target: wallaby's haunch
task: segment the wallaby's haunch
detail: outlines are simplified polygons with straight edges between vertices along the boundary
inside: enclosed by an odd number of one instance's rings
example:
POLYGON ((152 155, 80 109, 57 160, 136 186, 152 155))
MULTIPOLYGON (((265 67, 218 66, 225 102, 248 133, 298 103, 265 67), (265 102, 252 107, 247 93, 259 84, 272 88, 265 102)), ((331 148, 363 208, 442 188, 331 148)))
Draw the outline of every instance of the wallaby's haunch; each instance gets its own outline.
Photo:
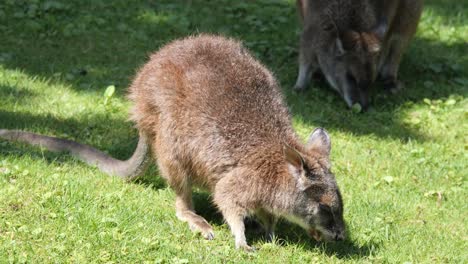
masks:
POLYGON ((358 102, 364 109, 368 108, 370 88, 377 77, 383 82, 384 88, 394 92, 398 91, 402 85, 397 79, 398 68, 404 51, 416 30, 423 6, 423 0, 296 0, 303 23, 303 31, 300 43, 299 71, 295 89, 302 90, 307 87, 312 73, 318 70, 322 72, 331 86, 338 91, 350 107, 358 102))
POLYGON ((205 219, 195 213, 192 203, 192 186, 204 187, 213 193, 213 200, 229 225, 235 238, 236 247, 249 250, 244 233, 244 218, 254 214, 263 225, 268 235, 272 235, 277 218, 282 216, 302 226, 311 236, 328 241, 344 239, 345 230, 342 200, 334 176, 330 170, 329 158, 331 143, 327 132, 320 128, 313 131, 306 145, 302 144, 292 129, 290 116, 276 80, 268 70, 252 57, 239 42, 215 36, 203 35, 172 42, 151 56, 150 61, 140 69, 129 90, 129 97, 133 103, 131 118, 135 121, 141 138, 133 156, 127 161, 116 160, 93 148, 71 141, 24 132, 0 129, 0 137, 42 146, 54 151, 68 151, 88 163, 96 165, 105 172, 125 178, 133 178, 143 171, 149 148, 157 162, 161 174, 176 193, 176 214, 179 219, 188 223, 191 229, 200 233, 207 239, 214 239, 213 229, 205 219))

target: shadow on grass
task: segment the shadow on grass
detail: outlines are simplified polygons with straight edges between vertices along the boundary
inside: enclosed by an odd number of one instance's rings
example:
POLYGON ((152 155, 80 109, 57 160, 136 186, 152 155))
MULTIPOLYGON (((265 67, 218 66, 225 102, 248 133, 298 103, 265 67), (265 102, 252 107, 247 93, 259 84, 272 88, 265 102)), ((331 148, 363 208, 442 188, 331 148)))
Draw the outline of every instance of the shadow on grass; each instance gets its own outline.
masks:
MULTIPOLYGON (((392 138, 404 141, 411 140, 425 141, 429 139, 416 128, 405 122, 406 109, 411 109, 412 105, 420 103, 426 98, 432 100, 443 99, 455 95, 468 97, 468 90, 456 80, 468 75, 468 59, 461 59, 463 54, 468 53, 468 46, 465 42, 455 41, 449 45, 444 43, 425 38, 418 37, 413 40, 410 50, 405 54, 400 70, 400 80, 404 82, 405 88, 399 94, 391 95, 385 93, 377 83, 374 88, 373 102, 369 111, 365 113, 356 114, 348 110, 343 100, 323 81, 314 82, 304 93, 293 93, 288 85, 283 85, 288 102, 297 121, 312 126, 321 126, 331 130, 336 130, 361 135, 371 135, 382 138, 392 138)), ((290 78, 282 83, 292 83, 290 78)), ((294 69, 296 66, 291 64, 294 69)), ((291 74, 295 76, 295 72, 291 74)))
MULTIPOLYGON (((435 63, 450 64, 446 57, 457 58, 468 52, 466 43, 461 40, 449 46, 443 42, 420 38, 416 39, 404 58, 400 73, 401 79, 406 82, 407 89, 397 96, 378 95, 373 104, 374 110, 357 116, 347 109, 342 99, 325 84, 316 84, 304 94, 296 95, 289 89, 294 83, 297 67, 297 48, 299 25, 294 4, 285 1, 245 3, 222 0, 214 2, 200 0, 177 2, 166 0, 155 3, 144 1, 134 1, 131 5, 124 1, 100 2, 87 4, 74 0, 47 9, 35 8, 26 1, 9 2, 5 6, 4 22, 8 25, 0 45, 0 64, 9 69, 20 69, 33 76, 38 75, 54 82, 66 83, 80 92, 101 90, 109 84, 116 84, 118 95, 122 95, 136 69, 145 62, 148 54, 171 40, 199 32, 214 32, 242 39, 258 58, 272 69, 282 83, 293 114, 309 126, 323 126, 331 130, 345 131, 360 135, 372 135, 385 138, 427 140, 419 132, 403 123, 399 111, 401 106, 420 101, 424 98, 434 99, 445 98, 453 94, 466 94, 466 89, 452 83, 446 72, 435 74, 427 66, 435 63), (435 84, 431 87, 423 86, 428 79, 435 84), (25 19, 14 17, 23 14, 25 19)), ((426 7, 445 20, 452 20, 451 15, 454 7, 467 10, 467 4, 457 0, 439 1, 426 1, 426 7)), ((16 93, 9 87, 0 93, 16 93)), ((463 76, 465 72, 453 72, 452 76, 463 76)), ((463 68, 468 68, 467 61, 461 61, 463 68)))
MULTIPOLYGON (((347 238, 345 241, 324 243, 325 242, 318 242, 308 236, 302 228, 288 222, 282 219, 276 228, 275 236, 276 234, 275 243, 282 245, 293 244, 299 246, 304 249, 309 251, 316 250, 323 252, 329 256, 335 256, 341 259, 351 259, 362 258, 370 256, 379 248, 379 244, 371 241, 363 245, 359 245, 347 238)), ((258 231, 258 224, 253 224, 254 229, 247 229, 247 238, 249 242, 257 243, 258 242, 262 243, 265 242, 265 237, 262 231, 258 231)))
MULTIPOLYGON (((363 245, 359 245, 348 239, 342 242, 328 243, 317 242, 308 236, 305 231, 301 228, 282 219, 276 228, 276 240, 280 245, 291 244, 297 245, 307 250, 318 250, 325 253, 330 256, 335 256, 341 259, 361 258, 369 256, 379 248, 379 244, 372 241, 363 245)), ((224 225, 226 229, 230 227, 224 222, 223 216, 212 202, 210 194, 204 191, 194 190, 193 195, 193 199, 196 213, 204 218, 212 225, 224 225)), ((249 243, 254 244, 260 242, 260 244, 265 243, 265 237, 263 229, 257 221, 252 218, 248 218, 244 221, 246 225, 246 236, 249 243)), ((150 185, 157 189, 163 187, 154 185, 150 185)), ((147 182, 142 184, 149 184, 147 182)))
POLYGON ((16 102, 21 102, 35 96, 37 94, 34 92, 29 90, 21 89, 18 87, 7 85, 0 85, 0 98, 13 97, 14 97, 16 102))
MULTIPOLYGON (((119 159, 126 159, 131 155, 136 147, 138 138, 136 132, 132 131, 131 127, 124 129, 112 129, 112 137, 108 136, 109 128, 102 124, 111 124, 122 123, 118 127, 126 126, 124 120, 116 120, 107 116, 95 115, 88 119, 80 120, 72 118, 61 119, 49 114, 43 115, 21 112, 13 112, 0 109, 0 128, 8 129, 31 130, 35 131, 45 129, 46 135, 59 137, 77 141, 81 143, 88 144, 107 153, 112 156, 119 159), (133 137, 129 138, 129 135, 136 135, 133 137), (113 142, 119 142, 117 145, 113 142)), ((60 161, 62 156, 66 156, 63 158, 67 160, 69 156, 62 153, 42 152, 36 147, 27 146, 21 149, 33 156, 39 155, 41 158, 45 157, 50 161, 60 161)), ((8 144, 2 140, 3 145, 0 149, 0 154, 16 153, 19 146, 24 145, 14 143, 8 144)))

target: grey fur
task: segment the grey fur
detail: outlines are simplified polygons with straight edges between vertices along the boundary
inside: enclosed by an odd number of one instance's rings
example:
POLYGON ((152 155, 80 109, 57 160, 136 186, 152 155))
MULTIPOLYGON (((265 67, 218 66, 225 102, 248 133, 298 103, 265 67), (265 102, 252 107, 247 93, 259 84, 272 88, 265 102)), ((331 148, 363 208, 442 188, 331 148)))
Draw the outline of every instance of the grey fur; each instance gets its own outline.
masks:
POLYGON ((135 151, 129 159, 124 161, 116 159, 90 146, 66 139, 62 139, 33 133, 16 130, 12 130, 0 129, 0 138, 12 141, 18 141, 42 147, 54 152, 67 152, 90 165, 98 167, 102 171, 107 174, 117 176, 126 180, 131 180, 140 175, 145 169, 147 164, 149 148, 146 137, 142 134, 140 134, 139 142, 135 151))

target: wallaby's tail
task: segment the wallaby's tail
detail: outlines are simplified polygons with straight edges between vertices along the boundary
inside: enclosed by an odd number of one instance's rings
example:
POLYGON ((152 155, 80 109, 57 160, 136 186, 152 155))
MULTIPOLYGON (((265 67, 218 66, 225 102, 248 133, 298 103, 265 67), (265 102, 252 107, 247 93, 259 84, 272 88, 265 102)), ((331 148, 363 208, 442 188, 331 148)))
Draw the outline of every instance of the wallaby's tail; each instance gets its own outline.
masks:
POLYGON ((46 136, 33 133, 16 130, 12 130, 0 129, 0 137, 7 140, 24 142, 33 145, 41 146, 53 152, 61 152, 65 151, 85 162, 91 165, 96 166, 102 171, 110 175, 114 175, 122 178, 126 180, 131 180, 143 173, 146 168, 149 154, 149 149, 146 136, 140 133, 139 141, 136 149, 132 156, 127 160, 123 161, 115 159, 104 153, 90 146, 69 140, 46 136))

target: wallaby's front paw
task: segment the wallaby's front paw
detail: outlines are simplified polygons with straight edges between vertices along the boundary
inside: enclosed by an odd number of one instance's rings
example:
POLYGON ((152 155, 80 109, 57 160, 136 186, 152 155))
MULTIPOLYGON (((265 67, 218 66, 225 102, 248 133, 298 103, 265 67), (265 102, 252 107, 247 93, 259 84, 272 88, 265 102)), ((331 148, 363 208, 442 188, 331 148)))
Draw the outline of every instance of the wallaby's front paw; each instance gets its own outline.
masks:
POLYGON ((241 249, 247 252, 254 252, 257 250, 254 247, 250 246, 245 243, 243 243, 237 244, 236 242, 236 249, 241 249))
POLYGON ((269 243, 274 241, 275 239, 275 233, 272 231, 267 232, 269 231, 267 231, 265 235, 265 238, 266 242, 270 242, 269 243))
POLYGON ((296 84, 293 88, 293 91, 299 93, 305 91, 305 87, 304 86, 300 86, 296 84))

